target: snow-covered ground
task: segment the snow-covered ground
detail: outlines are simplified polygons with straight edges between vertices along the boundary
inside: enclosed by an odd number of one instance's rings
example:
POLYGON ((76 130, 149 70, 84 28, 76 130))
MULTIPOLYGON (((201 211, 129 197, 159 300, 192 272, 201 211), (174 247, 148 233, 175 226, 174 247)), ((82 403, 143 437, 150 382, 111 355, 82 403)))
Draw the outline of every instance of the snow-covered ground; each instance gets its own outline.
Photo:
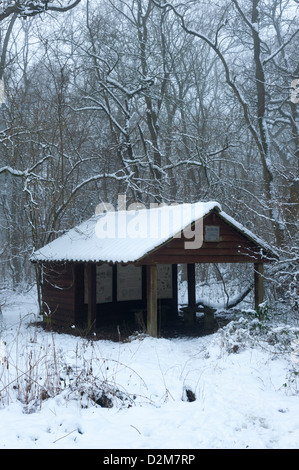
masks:
POLYGON ((258 321, 242 317, 212 335, 196 338, 155 339, 144 335, 135 336, 130 342, 92 341, 63 334, 50 333, 30 324, 36 317, 37 308, 34 291, 23 295, 11 295, 2 309, 3 315, 0 338, 0 448, 31 449, 53 449, 57 448, 76 449, 174 449, 299 448, 299 392, 296 332, 294 328, 277 325, 263 329, 258 321), (192 391, 196 400, 188 402, 186 390, 192 391), (114 405, 107 408, 99 404, 114 405))

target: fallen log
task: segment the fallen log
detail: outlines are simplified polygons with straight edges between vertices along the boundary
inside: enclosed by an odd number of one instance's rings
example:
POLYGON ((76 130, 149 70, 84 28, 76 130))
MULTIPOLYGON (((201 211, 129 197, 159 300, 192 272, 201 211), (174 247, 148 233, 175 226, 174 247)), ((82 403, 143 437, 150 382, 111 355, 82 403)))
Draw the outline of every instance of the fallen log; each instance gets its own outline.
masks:
POLYGON ((201 312, 209 314, 213 314, 218 310, 227 310, 233 308, 243 301, 248 295, 251 291, 253 287, 252 285, 249 285, 241 294, 234 298, 230 300, 225 304, 215 306, 204 300, 201 300, 192 306, 181 307, 181 311, 185 313, 192 313, 201 312))

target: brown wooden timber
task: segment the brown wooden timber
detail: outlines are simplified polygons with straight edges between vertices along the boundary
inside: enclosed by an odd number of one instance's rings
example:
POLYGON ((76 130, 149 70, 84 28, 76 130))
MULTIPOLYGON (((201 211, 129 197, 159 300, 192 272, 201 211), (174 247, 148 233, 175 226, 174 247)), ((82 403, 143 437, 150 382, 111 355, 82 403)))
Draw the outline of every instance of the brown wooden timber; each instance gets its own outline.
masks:
POLYGON ((95 325, 96 321, 96 265, 93 263, 89 263, 86 265, 87 273, 87 281, 88 287, 87 285, 88 299, 88 328, 90 328, 95 325))
POLYGON ((173 264, 172 267, 172 289, 173 307, 172 309, 175 314, 178 310, 178 269, 177 264, 173 264))
MULTIPOLYGON (((176 255, 162 255, 152 255, 139 261, 136 265, 164 264, 181 264, 204 263, 252 263, 260 261, 260 259, 258 256, 254 257, 238 255, 233 255, 219 256, 218 257, 216 253, 214 256, 210 255, 206 255, 206 256, 198 254, 188 255, 184 254, 176 255)), ((263 262, 267 262, 266 258, 263 262)))
POLYGON ((223 220, 216 214, 211 214, 204 219, 203 230, 205 234, 205 225, 216 225, 220 227, 219 241, 213 242, 204 242, 200 248, 196 249, 185 248, 185 242, 190 242, 190 239, 185 237, 183 231, 180 237, 174 238, 166 242, 161 246, 141 259, 138 264, 142 265, 151 264, 167 263, 176 264, 211 263, 244 263, 271 262, 267 258, 267 253, 263 253, 260 246, 258 245, 247 236, 239 231, 223 220))
MULTIPOLYGON (((188 307, 195 307, 196 301, 196 288, 195 269, 195 265, 194 263, 192 264, 188 264, 187 267, 187 273, 188 295, 188 307)), ((196 310, 192 311, 185 312, 184 316, 185 322, 189 324, 190 325, 194 324, 196 319, 196 315, 195 311, 196 310)))
POLYGON ((264 271, 262 263, 255 263, 254 266, 254 282, 255 302, 255 309, 257 310, 259 305, 264 302, 264 288, 263 275, 264 271))
POLYGON ((158 335, 158 330, 157 307, 157 269, 156 265, 150 265, 146 267, 147 298, 147 332, 150 336, 157 337, 158 335))
POLYGON ((74 308, 75 310, 75 279, 74 266, 70 264, 65 264, 51 263, 43 266, 43 290, 42 294, 44 310, 44 320, 52 322, 58 325, 73 324, 75 319, 74 308))
POLYGON ((84 309, 84 263, 80 263, 75 265, 75 293, 74 291, 75 299, 75 306, 74 304, 75 312, 75 325, 82 325, 86 324, 86 313, 84 309))

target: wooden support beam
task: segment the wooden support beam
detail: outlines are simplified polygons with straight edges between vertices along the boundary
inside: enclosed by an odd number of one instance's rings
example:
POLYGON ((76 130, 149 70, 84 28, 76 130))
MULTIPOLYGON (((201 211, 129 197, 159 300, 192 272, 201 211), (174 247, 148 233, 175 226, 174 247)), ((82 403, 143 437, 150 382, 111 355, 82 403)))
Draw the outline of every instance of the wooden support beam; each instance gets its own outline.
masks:
POLYGON ((74 324, 79 325, 83 324, 85 320, 84 315, 84 263, 79 263, 73 266, 74 272, 74 324))
POLYGON ((87 286, 88 298, 88 328, 90 328, 96 324, 96 265, 89 262, 86 266, 87 272, 87 280, 88 288, 87 286))
POLYGON ((254 266, 254 282, 255 302, 255 309, 257 310, 258 306, 264 301, 264 285, 263 278, 264 268, 263 263, 255 263, 254 266))
POLYGON ((173 312, 173 316, 174 318, 177 317, 178 311, 178 269, 176 264, 173 264, 172 267, 172 289, 173 305, 173 309, 172 307, 173 312))
POLYGON ((117 303, 117 266, 115 263, 112 267, 112 300, 114 307, 117 303))
POLYGON ((158 335, 158 329, 157 306, 157 269, 156 265, 147 265, 146 268, 146 273, 147 295, 147 332, 150 336, 157 337, 158 335))
MULTIPOLYGON (((187 273, 188 295, 188 307, 195 307, 196 303, 196 290, 195 269, 195 265, 194 263, 192 264, 187 264, 187 273)), ((191 325, 195 323, 196 318, 196 314, 195 309, 192 311, 186 312, 184 315, 185 322, 191 325)))
POLYGON ((196 291, 195 272, 195 264, 188 264, 187 267, 187 272, 188 292, 188 306, 190 307, 194 307, 196 303, 196 291))

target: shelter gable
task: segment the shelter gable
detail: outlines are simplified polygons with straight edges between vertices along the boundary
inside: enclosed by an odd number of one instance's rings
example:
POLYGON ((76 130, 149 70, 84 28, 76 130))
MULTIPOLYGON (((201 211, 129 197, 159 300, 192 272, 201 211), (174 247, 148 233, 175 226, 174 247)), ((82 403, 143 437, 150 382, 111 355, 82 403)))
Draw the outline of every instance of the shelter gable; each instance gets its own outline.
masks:
MULTIPOLYGON (((167 263, 172 264, 177 263, 181 264, 196 263, 216 263, 251 262, 267 262, 268 253, 257 243, 252 240, 244 234, 239 232, 235 227, 228 223, 218 215, 218 210, 204 217, 202 230, 203 242, 201 247, 194 249, 186 248, 192 239, 185 236, 184 232, 181 233, 181 237, 176 237, 169 240, 139 260, 139 264, 154 264, 167 263), (206 228, 218 228, 219 238, 215 237, 212 242, 206 235, 206 228)), ((190 230, 194 230, 194 225, 190 230)))

